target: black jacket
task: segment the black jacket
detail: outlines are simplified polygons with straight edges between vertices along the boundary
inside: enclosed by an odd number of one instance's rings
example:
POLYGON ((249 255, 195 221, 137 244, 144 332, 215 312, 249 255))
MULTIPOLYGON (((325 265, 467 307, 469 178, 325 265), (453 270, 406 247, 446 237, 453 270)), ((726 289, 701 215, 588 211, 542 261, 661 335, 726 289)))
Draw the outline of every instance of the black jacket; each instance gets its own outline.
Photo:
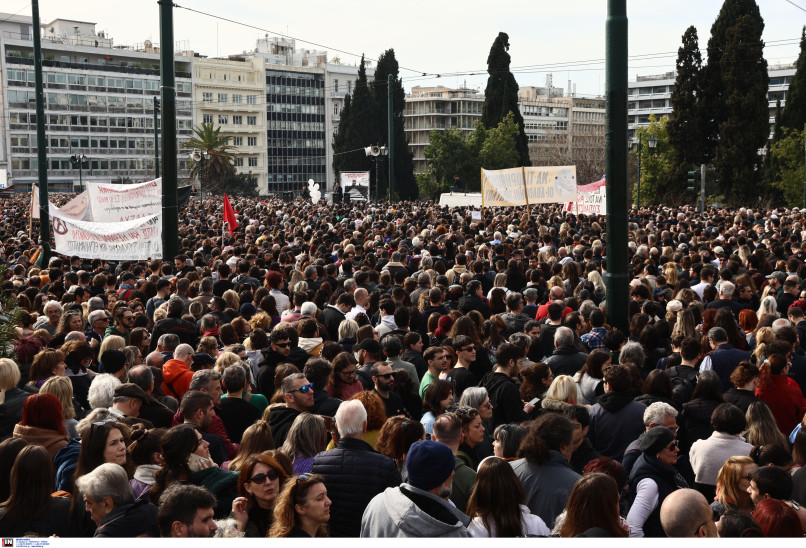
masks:
POLYGON ((221 399, 219 404, 220 408, 219 416, 223 422, 230 440, 235 443, 240 443, 244 431, 262 416, 260 409, 241 398, 235 398, 227 397, 221 399))
POLYGON ((459 308, 458 309, 464 314, 466 314, 473 310, 478 310, 485 319, 489 319, 492 314, 489 304, 476 295, 466 295, 460 299, 458 304, 459 308))
MULTIPOLYGON (((49 507, 42 512, 37 518, 23 522, 17 521, 12 523, 7 520, 0 519, 0 534, 4 537, 20 537, 34 533, 41 537, 45 538, 55 534, 60 537, 67 537, 72 536, 70 530, 70 512, 71 498, 51 497, 49 507)), ((5 514, 6 509, 0 509, 0 518, 5 514)))
POLYGON ((362 515, 369 502, 388 487, 396 487, 402 483, 401 476, 394 461, 388 457, 377 452, 364 440, 342 437, 337 448, 329 451, 325 451, 315 456, 312 465, 312 473, 324 476, 329 498, 332 500, 330 526, 331 537, 360 537, 362 515))
POLYGON ((587 359, 587 354, 581 352, 574 346, 562 346, 564 347, 555 348, 553 352, 544 362, 549 365, 555 377, 562 375, 574 376, 582 367, 587 359))
POLYGON ((725 402, 734 404, 741 409, 745 414, 749 406, 752 403, 760 401, 752 391, 734 388, 731 388, 722 395, 725 402))
POLYGON ((320 313, 319 320, 326 327, 331 340, 338 340, 338 328, 340 324, 345 318, 345 314, 336 307, 332 305, 329 305, 320 313))
POLYGON ((94 537, 113 538, 128 538, 144 536, 159 538, 160 534, 157 522, 157 507, 144 499, 141 499, 113 510, 102 520, 95 532, 94 537))
POLYGON ((314 406, 310 409, 310 413, 332 417, 333 417, 341 404, 342 400, 335 398, 331 398, 328 394, 326 390, 314 388, 314 406))
POLYGON ((4 439, 12 435, 15 424, 21 420, 23 407, 25 400, 33 393, 30 391, 14 387, 5 393, 5 399, 4 403, 0 404, 0 439, 4 439))
POLYGON ((486 388, 493 407, 492 424, 494 428, 502 424, 513 423, 518 423, 527 419, 527 415, 523 410, 523 405, 518 388, 514 381, 504 373, 496 372, 491 372, 482 379, 480 385, 486 388))
POLYGON ((157 347, 158 339, 164 334, 172 333, 177 335, 180 339, 180 343, 189 344, 194 348, 198 345, 199 335, 195 325, 180 318, 171 318, 169 317, 157 322, 154 326, 149 347, 149 352, 155 351, 157 347))
POLYGON ((637 496, 637 486, 640 481, 648 478, 654 481, 658 488, 658 504, 649 516, 643 526, 644 537, 667 537, 660 523, 660 509, 665 498, 675 490, 689 487, 685 481, 673 467, 664 465, 656 458, 641 454, 632 469, 629 479, 629 489, 627 497, 631 505, 637 496))
POLYGON ((149 421, 156 427, 169 429, 172 425, 172 421, 174 412, 158 401, 153 396, 149 396, 149 399, 140 407, 139 417, 149 421))
POLYGON ((288 407, 279 406, 272 408, 270 415, 269 423, 275 447, 281 447, 285 440, 289 430, 293 422, 300 412, 288 407))

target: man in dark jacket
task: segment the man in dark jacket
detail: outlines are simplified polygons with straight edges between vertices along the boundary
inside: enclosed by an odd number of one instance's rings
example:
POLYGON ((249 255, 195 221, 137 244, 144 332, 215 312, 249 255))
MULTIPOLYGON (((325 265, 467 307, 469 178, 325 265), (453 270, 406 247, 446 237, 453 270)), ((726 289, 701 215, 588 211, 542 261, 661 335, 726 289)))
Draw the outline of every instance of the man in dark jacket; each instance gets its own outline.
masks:
POLYGON ((330 526, 330 535, 334 537, 360 537, 361 521, 364 511, 371 500, 386 489, 399 486, 402 481, 401 476, 394 461, 388 457, 377 452, 362 439, 367 430, 367 413, 362 403, 356 399, 341 403, 335 419, 340 438, 337 449, 322 452, 313 458, 312 473, 324 476, 329 498, 332 500, 330 526))
POLYGON ((506 301, 508 312, 500 316, 507 327, 507 335, 524 332, 525 323, 533 319, 523 313, 524 303, 523 297, 520 293, 512 292, 507 296, 506 301))
POLYGON ((170 333, 176 334, 179 338, 181 343, 188 344, 195 348, 198 344, 199 337, 195 324, 182 320, 182 316, 184 309, 184 302, 178 298, 174 297, 169 300, 168 309, 168 314, 166 318, 157 322, 154 327, 151 337, 151 341, 149 347, 149 352, 156 350, 158 341, 163 334, 170 333))
POLYGON ((328 379, 332 371, 332 366, 328 361, 322 358, 311 358, 305 365, 303 372, 309 382, 314 385, 314 404, 310 411, 311 413, 331 417, 335 416, 336 411, 341 403, 341 399, 331 398, 326 390, 328 379))
POLYGON ((517 345, 510 343, 502 343, 498 348, 496 354, 498 364, 494 371, 485 375, 480 384, 486 388, 493 408, 492 425, 494 429, 499 425, 513 422, 518 423, 527 419, 528 414, 534 410, 534 405, 522 402, 517 385, 512 379, 520 374, 520 369, 524 356, 523 350, 517 345))
POLYGON ((730 376, 739 363, 749 359, 749 353, 745 351, 738 349, 729 344, 727 332, 721 327, 712 327, 707 334, 709 343, 713 351, 705 356, 700 366, 700 372, 711 369, 718 374, 722 383, 723 392, 732 388, 732 384, 730 380, 730 376))
POLYGON ((128 374, 129 382, 137 385, 148 395, 148 399, 142 405, 139 412, 139 417, 150 421, 155 427, 164 428, 170 428, 172 425, 173 412, 160 402, 153 396, 154 384, 154 375, 149 366, 141 365, 131 369, 128 374))
POLYGON ((485 319, 489 319, 492 313, 488 303, 484 299, 481 282, 477 280, 473 280, 467 284, 467 294, 459 300, 459 309, 463 314, 467 314, 472 310, 478 310, 485 319))
POLYGON ((336 341, 339 339, 338 334, 338 327, 355 305, 354 297, 348 293, 343 293, 338 297, 336 306, 328 304, 320 314, 319 320, 327 329, 330 339, 336 341))
POLYGON ((301 413, 310 412, 314 404, 313 386, 302 373, 295 373, 285 378, 281 387, 286 405, 285 407, 279 406, 272 409, 269 421, 271 431, 274 439, 275 447, 281 447, 295 418, 301 413))
POLYGON ((310 355, 298 346, 299 337, 295 330, 290 328, 276 327, 271 334, 270 347, 261 351, 262 359, 258 373, 257 380, 259 391, 269 399, 273 396, 275 389, 274 385, 275 369, 278 364, 286 362, 294 364, 302 371, 310 355))
POLYGON ((590 409, 591 421, 588 433, 588 437, 595 449, 602 455, 620 461, 628 445, 644 432, 643 416, 646 406, 633 400, 633 394, 629 392, 630 384, 630 375, 626 367, 622 365, 611 365, 603 368, 605 394, 590 409))
POLYGON ((234 364, 225 369, 222 380, 227 393, 226 397, 219 400, 220 411, 219 415, 224 423, 229 438, 234 442, 240 444, 244 431, 261 417, 261 411, 255 406, 244 400, 242 396, 245 391, 247 385, 246 372, 240 365, 234 364))
POLYGON ((544 361, 551 369, 554 376, 564 375, 573 376, 582 368, 587 359, 587 354, 579 351, 574 344, 574 333, 569 327, 560 327, 555 331, 554 338, 554 350, 550 357, 544 361))

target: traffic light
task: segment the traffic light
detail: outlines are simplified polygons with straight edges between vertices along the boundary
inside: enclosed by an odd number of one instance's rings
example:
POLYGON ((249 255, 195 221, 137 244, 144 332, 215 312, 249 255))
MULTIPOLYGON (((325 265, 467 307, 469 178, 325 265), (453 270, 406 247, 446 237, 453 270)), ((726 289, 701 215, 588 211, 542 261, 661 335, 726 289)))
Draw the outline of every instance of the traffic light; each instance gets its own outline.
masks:
POLYGON ((688 171, 687 173, 688 177, 687 182, 688 183, 687 190, 690 193, 696 195, 697 193, 698 175, 697 171, 688 171))

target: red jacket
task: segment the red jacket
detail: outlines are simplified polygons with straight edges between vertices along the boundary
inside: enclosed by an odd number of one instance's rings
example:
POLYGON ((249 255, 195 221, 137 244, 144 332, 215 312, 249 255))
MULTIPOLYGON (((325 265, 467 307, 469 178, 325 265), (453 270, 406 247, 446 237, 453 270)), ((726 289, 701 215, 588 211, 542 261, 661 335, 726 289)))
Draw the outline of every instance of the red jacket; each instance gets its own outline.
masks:
POLYGON ((789 436, 792 431, 801 421, 806 407, 802 393, 798 385, 791 379, 784 375, 771 375, 772 386, 762 391, 760 386, 756 388, 755 395, 769 406, 780 430, 785 436, 789 436))
POLYGON ((184 393, 188 391, 193 374, 186 362, 176 359, 171 359, 164 363, 162 368, 164 380, 162 384, 162 389, 164 394, 180 400, 184 393))

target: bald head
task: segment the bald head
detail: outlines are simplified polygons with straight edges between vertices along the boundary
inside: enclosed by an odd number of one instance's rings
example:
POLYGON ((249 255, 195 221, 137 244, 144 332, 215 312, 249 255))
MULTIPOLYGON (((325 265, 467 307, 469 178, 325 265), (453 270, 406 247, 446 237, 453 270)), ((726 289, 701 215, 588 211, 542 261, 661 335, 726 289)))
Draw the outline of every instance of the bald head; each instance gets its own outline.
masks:
POLYGON ((679 489, 667 496, 661 507, 660 517, 662 526, 668 537, 672 538, 717 537, 716 525, 713 519, 713 513, 705 497, 700 493, 692 489, 679 489))
POLYGON ((359 305, 366 309, 368 307, 370 299, 368 291, 364 288, 360 288, 355 289, 353 296, 357 305, 359 305))

